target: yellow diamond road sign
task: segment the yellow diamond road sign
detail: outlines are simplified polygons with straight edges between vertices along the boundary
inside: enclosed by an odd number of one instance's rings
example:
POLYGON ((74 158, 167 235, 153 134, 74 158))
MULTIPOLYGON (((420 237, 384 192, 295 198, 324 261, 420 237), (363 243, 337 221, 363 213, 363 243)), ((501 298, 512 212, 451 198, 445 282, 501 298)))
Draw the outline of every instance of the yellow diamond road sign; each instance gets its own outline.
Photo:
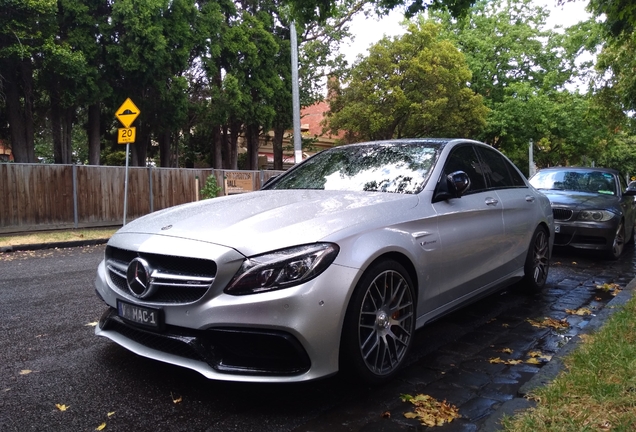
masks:
POLYGON ((130 98, 127 98, 117 111, 115 115, 125 128, 129 128, 130 126, 138 116, 140 113, 140 111, 130 98))

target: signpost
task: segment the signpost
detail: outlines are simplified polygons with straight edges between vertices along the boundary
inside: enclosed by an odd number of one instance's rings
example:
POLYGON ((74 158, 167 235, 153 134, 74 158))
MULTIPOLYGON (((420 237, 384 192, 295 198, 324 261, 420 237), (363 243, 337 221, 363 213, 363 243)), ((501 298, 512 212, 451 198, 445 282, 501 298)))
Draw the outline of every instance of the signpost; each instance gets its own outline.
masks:
POLYGON ((118 128, 118 144, 126 144, 125 184, 124 203, 123 225, 126 225, 127 204, 128 174, 129 144, 135 142, 136 134, 136 128, 130 126, 141 112, 129 97, 128 97, 115 113, 116 117, 125 128, 118 128))

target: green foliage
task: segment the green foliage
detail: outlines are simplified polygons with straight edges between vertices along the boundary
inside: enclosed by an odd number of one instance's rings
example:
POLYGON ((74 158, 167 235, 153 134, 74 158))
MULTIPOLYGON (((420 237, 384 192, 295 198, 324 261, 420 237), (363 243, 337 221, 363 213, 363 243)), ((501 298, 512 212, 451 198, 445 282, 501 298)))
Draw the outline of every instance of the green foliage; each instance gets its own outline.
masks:
POLYGON ((525 170, 528 165, 528 145, 533 141, 535 162, 539 168, 554 165, 580 164, 598 158, 598 152, 611 134, 608 112, 598 108, 600 103, 589 94, 582 94, 568 90, 568 84, 587 73, 590 64, 577 65, 575 60, 582 51, 595 49, 599 42, 599 32, 593 23, 585 23, 562 32, 544 29, 548 12, 545 8, 536 6, 529 0, 513 2, 505 0, 484 1, 480 0, 471 11, 470 15, 460 20, 453 19, 448 13, 435 13, 433 19, 443 24, 445 31, 444 35, 454 41, 465 55, 472 72, 471 88, 484 97, 485 104, 490 108, 486 126, 478 138, 504 151, 517 165, 525 170))
POLYGON ((636 4, 631 0, 590 0, 588 7, 595 15, 605 17, 603 26, 612 36, 617 37, 624 35, 628 35, 633 33, 636 22, 636 4))
POLYGON ((216 175, 212 174, 207 177, 206 182, 204 186, 200 192, 202 198, 205 199, 213 198, 217 197, 219 193, 223 189, 217 184, 216 175))
POLYGON ((358 61, 351 70, 349 80, 345 81, 346 87, 331 87, 334 97, 330 102, 329 126, 333 132, 344 130, 351 132, 348 141, 354 141, 411 137, 471 136, 479 132, 484 125, 487 108, 483 105, 481 96, 476 95, 468 86, 471 76, 463 55, 452 43, 440 37, 440 27, 430 22, 422 22, 418 25, 411 25, 405 35, 391 39, 385 38, 370 48, 369 56, 358 61))
POLYGON ((125 166, 126 162, 126 151, 117 147, 116 149, 112 149, 107 145, 102 152, 100 157, 102 165, 109 166, 125 166))

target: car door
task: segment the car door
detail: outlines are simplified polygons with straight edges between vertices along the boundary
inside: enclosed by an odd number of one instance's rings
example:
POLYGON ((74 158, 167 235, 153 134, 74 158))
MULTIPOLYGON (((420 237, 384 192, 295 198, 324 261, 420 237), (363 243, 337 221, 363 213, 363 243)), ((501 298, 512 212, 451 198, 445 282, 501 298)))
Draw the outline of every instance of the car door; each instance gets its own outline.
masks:
POLYGON ((465 144, 453 148, 445 164, 442 177, 456 171, 464 171, 470 178, 470 187, 462 198, 454 198, 432 204, 437 216, 438 228, 442 253, 435 256, 438 261, 434 264, 437 270, 435 277, 439 289, 437 305, 445 305, 468 296, 476 290, 498 279, 501 275, 501 252, 500 248, 504 235, 501 203, 495 192, 488 190, 479 159, 472 144, 465 144))
POLYGON ((539 202, 533 190, 529 188, 519 173, 511 163, 495 150, 484 146, 475 147, 481 159, 489 191, 493 191, 499 199, 503 215, 504 235, 503 240, 500 245, 502 256, 502 268, 506 274, 519 270, 524 264, 531 238, 536 228, 533 222, 539 219, 539 202))

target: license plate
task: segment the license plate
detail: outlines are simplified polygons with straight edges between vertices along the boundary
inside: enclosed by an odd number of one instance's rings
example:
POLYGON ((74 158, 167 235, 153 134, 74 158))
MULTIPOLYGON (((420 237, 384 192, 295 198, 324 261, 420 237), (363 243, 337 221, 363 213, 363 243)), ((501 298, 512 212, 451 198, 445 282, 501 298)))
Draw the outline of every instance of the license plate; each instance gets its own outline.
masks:
POLYGON ((555 225, 555 233, 560 233, 560 225, 555 225))
POLYGON ((130 321, 137 324, 157 329, 161 328, 162 324, 162 311, 159 309, 154 309, 130 304, 122 301, 117 301, 118 311, 118 315, 126 320, 130 321))

